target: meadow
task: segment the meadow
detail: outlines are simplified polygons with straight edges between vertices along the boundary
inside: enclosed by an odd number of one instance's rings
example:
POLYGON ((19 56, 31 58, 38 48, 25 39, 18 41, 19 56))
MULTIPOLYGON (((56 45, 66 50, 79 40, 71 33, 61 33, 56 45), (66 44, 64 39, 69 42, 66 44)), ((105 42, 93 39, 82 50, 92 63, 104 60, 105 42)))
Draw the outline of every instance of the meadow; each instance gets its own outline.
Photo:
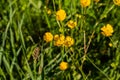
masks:
POLYGON ((0 80, 120 80, 120 0, 0 0, 0 80))

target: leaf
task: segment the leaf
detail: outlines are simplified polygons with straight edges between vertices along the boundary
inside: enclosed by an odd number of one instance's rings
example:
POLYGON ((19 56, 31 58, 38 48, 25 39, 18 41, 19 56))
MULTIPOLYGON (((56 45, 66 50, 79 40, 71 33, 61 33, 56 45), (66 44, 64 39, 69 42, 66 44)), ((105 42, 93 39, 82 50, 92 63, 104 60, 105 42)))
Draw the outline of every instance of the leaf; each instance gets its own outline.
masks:
POLYGON ((0 75, 3 76, 4 80, 6 80, 6 78, 5 74, 1 68, 0 66, 0 75))
POLYGON ((96 19, 95 13, 93 9, 87 9, 87 14, 91 17, 95 19, 96 19))

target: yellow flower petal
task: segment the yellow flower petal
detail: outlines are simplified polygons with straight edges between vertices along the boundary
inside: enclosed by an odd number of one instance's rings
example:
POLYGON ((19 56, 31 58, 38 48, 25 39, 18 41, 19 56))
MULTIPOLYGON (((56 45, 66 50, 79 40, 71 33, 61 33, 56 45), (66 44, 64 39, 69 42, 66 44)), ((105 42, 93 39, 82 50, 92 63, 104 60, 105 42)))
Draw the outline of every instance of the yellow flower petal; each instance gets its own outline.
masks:
POLYGON ((120 6, 120 0, 113 0, 114 4, 120 6))

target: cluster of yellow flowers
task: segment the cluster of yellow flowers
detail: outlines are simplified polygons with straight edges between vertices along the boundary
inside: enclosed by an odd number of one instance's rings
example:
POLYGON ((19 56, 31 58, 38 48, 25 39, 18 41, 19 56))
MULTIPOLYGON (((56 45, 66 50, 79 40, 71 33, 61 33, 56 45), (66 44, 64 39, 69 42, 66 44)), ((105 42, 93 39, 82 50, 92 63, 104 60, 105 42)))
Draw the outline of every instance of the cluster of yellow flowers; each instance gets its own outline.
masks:
POLYGON ((119 7, 120 5, 120 0, 113 0, 114 4, 118 5, 119 7))
MULTIPOLYGON (((60 46, 71 47, 74 43, 74 39, 73 38, 69 36, 65 36, 62 34, 59 35, 57 34, 53 36, 50 32, 46 32, 43 37, 46 42, 49 42, 53 40, 54 38, 54 45, 59 47, 60 46)), ((109 24, 106 25, 101 28, 102 33, 101 31, 101 33, 105 36, 107 37, 112 36, 113 32, 114 32, 113 27, 109 24)), ((56 14, 56 18, 58 21, 62 21, 65 20, 66 16, 66 14, 65 10, 61 9, 57 11, 56 14)), ((73 21, 74 20, 70 20, 67 22, 67 26, 71 29, 75 28, 77 26, 77 22, 73 21)), ((80 0, 80 4, 82 7, 86 7, 90 5, 91 4, 91 0, 80 0)), ((66 70, 68 67, 68 63, 63 61, 64 62, 61 62, 59 66, 60 70, 66 70)), ((119 7, 120 5, 120 0, 113 0, 114 4, 118 5, 119 7)), ((77 17, 81 18, 81 15, 76 14, 76 18, 77 17)), ((47 10, 49 11, 46 13, 51 14, 51 10, 47 10)), ((96 3, 100 1, 101 0, 94 0, 96 3)), ((112 47, 112 43, 109 43, 109 46, 112 47)), ((71 49, 72 51, 72 48, 71 49)))
POLYGON ((62 46, 69 47, 73 45, 74 43, 74 39, 69 36, 66 36, 66 38, 63 34, 57 35, 59 34, 54 35, 54 37, 53 36, 50 32, 46 32, 43 37, 46 42, 49 42, 53 40, 53 37, 54 39, 54 45, 57 46, 62 46))
POLYGON ((92 0, 80 0, 80 3, 82 7, 86 7, 90 5, 91 1, 92 0))
POLYGON ((67 26, 72 29, 77 25, 77 22, 75 22, 72 20, 71 20, 67 22, 67 26))
POLYGON ((54 37, 55 42, 54 43, 55 46, 62 46, 69 47, 73 45, 74 43, 74 39, 69 36, 66 36, 66 37, 62 34, 58 35, 57 33, 54 37))
POLYGON ((59 66, 60 70, 66 70, 68 67, 68 63, 63 61, 64 62, 61 62, 59 66))
POLYGON ((101 30, 103 32, 101 32, 103 35, 107 37, 112 36, 113 31, 113 27, 109 24, 107 24, 107 25, 102 27, 101 30))

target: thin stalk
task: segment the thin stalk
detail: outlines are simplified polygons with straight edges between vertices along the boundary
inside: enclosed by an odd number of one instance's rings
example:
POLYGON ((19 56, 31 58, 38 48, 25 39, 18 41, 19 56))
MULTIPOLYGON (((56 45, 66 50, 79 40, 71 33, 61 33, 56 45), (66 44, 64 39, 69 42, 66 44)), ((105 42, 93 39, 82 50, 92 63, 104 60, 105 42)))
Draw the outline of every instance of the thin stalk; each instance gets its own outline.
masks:
POLYGON ((86 80, 86 76, 82 69, 82 66, 80 66, 79 69, 82 75, 84 80, 86 80))
POLYGON ((56 12, 55 1, 56 0, 52 0, 53 2, 53 7, 55 12, 56 12))
POLYGON ((108 80, 112 80, 108 77, 109 76, 105 74, 100 68, 96 66, 88 56, 86 56, 86 57, 96 69, 100 71, 108 80))

